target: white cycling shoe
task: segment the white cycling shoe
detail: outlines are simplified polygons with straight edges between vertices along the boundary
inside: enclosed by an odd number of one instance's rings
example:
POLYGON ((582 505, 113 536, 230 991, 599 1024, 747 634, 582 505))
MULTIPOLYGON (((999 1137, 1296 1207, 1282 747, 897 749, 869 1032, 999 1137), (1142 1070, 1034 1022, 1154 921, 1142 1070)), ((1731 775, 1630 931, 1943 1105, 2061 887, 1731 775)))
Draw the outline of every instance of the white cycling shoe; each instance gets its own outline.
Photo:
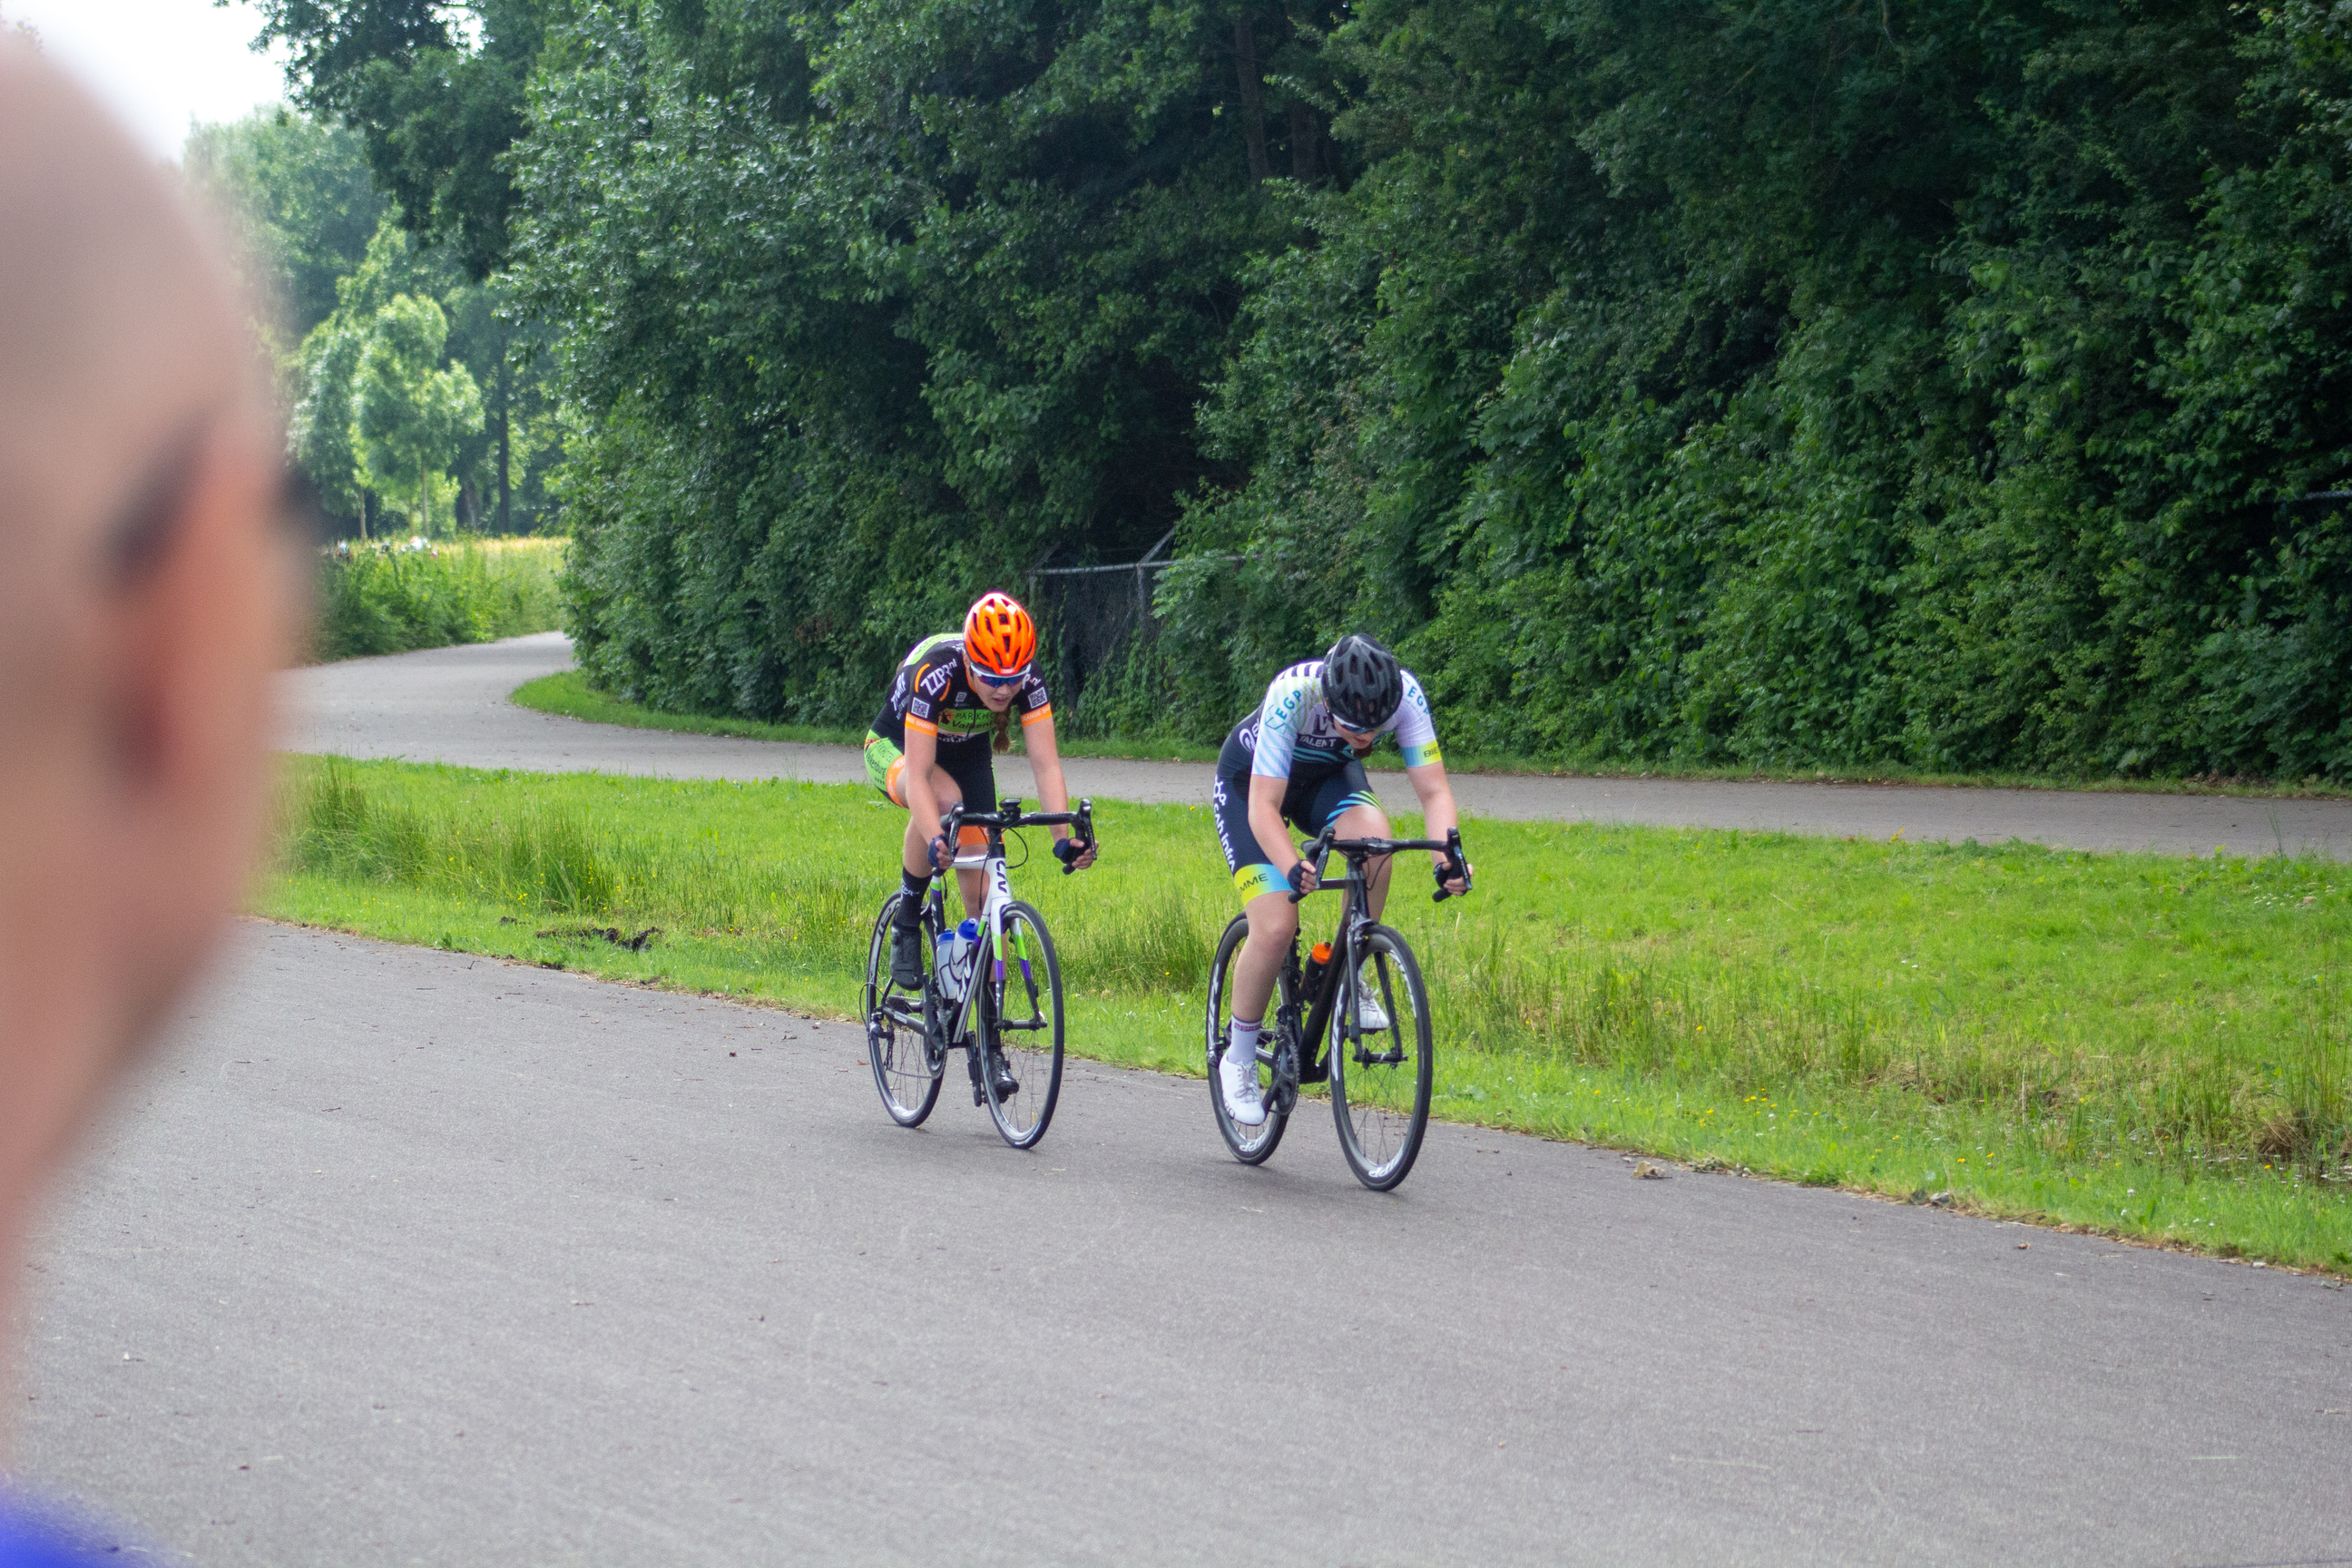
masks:
POLYGON ((1357 1016, 1360 1027, 1367 1033, 1387 1032, 1391 1026, 1391 1021, 1376 992, 1360 982, 1357 990, 1357 1016))
POLYGON ((1245 1059, 1229 1048, 1219 1068, 1223 1101, 1229 1118, 1238 1125, 1252 1127, 1262 1125, 1265 1120, 1265 1111, 1256 1070, 1254 1048, 1245 1059))

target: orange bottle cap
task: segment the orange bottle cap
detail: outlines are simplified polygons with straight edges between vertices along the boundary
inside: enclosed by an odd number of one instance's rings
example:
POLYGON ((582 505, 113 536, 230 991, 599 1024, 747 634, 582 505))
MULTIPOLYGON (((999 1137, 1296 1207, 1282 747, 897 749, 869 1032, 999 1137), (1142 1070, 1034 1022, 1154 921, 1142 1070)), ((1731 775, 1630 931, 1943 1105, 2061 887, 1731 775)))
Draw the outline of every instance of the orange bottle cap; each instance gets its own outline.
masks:
POLYGON ((1319 963, 1328 963, 1332 950, 1328 942, 1316 943, 1310 952, 1314 961, 1319 963))

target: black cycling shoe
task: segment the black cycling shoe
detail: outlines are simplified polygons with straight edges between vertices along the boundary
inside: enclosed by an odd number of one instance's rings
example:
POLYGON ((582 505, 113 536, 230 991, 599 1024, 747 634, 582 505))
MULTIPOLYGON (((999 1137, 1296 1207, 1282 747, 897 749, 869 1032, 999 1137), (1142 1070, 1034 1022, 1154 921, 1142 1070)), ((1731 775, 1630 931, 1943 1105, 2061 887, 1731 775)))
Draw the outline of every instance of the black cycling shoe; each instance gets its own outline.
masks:
POLYGON ((924 980, 922 959, 922 933, 919 926, 898 926, 894 923, 891 936, 890 979, 894 985, 909 990, 920 990, 924 980))
MULTIPOLYGON (((992 1050, 988 1054, 988 1067, 999 1100, 1008 1100, 1020 1092, 1020 1086, 1002 1054, 992 1050)), ((984 1105, 988 1100, 982 1082, 979 1068, 975 1067, 971 1073, 975 1106, 984 1105)))

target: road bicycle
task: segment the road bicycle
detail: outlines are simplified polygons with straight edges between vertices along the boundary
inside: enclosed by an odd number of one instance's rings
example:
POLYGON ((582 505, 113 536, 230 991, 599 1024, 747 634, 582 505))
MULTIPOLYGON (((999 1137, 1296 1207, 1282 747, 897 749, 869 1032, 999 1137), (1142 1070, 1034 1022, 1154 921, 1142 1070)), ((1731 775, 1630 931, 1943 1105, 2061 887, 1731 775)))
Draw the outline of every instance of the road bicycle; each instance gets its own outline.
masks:
MULTIPOLYGON (((1303 851, 1320 877, 1328 854, 1337 851, 1349 862, 1346 879, 1316 889, 1339 889, 1346 894, 1339 926, 1331 942, 1317 944, 1304 966, 1296 937, 1279 974, 1270 1026, 1259 1037, 1257 1054, 1265 1121, 1255 1129, 1235 1123, 1225 1108, 1220 1073, 1230 1034, 1229 999, 1233 968, 1249 930, 1246 914, 1235 916, 1220 939, 1211 973, 1206 1016, 1208 1087, 1220 1131, 1236 1159, 1252 1165, 1265 1162, 1279 1143, 1303 1084, 1327 1083, 1339 1139, 1350 1170, 1371 1191, 1391 1190, 1410 1173, 1423 1139, 1433 1088, 1432 1037, 1425 990, 1418 964, 1401 932, 1374 920, 1369 910, 1366 861, 1406 850, 1443 851, 1466 893, 1471 879, 1457 829, 1442 840, 1336 839, 1328 829, 1303 851), (1359 996, 1368 992, 1379 1001, 1389 1023, 1383 1030, 1363 1028, 1359 996)), ((1435 900, 1452 896, 1441 886, 1435 900)))
POLYGON ((1081 800, 1076 812, 1024 814, 1013 798, 992 813, 968 812, 960 803, 941 816, 941 833, 950 845, 965 826, 984 829, 985 845, 977 854, 959 854, 956 867, 982 868, 986 886, 978 942, 966 963, 960 994, 943 983, 935 964, 940 939, 946 931, 944 877, 927 894, 921 921, 924 982, 913 991, 895 985, 890 976, 889 937, 904 889, 887 899, 872 930, 863 1005, 872 1070, 886 1110, 902 1127, 920 1126, 936 1104, 950 1052, 961 1049, 1000 1133, 1014 1148, 1033 1147, 1045 1133, 1057 1101, 1064 1056, 1063 990, 1052 941, 1040 911, 1011 895, 1004 835, 1021 828, 1068 824, 1082 848, 1094 843, 1090 800, 1081 800))

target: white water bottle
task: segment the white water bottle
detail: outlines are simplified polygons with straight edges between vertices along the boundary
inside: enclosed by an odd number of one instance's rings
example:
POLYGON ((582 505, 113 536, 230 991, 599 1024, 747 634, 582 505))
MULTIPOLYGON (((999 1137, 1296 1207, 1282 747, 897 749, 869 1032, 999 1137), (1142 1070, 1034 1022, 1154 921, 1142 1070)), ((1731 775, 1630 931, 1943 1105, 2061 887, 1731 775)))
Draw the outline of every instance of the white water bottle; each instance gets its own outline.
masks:
POLYGON ((940 961, 939 966, 945 994, 950 1000, 961 1000, 968 987, 971 970, 978 943, 979 929, 976 920, 968 917, 951 931, 942 935, 940 944, 940 961))
POLYGON ((935 945, 934 963, 934 977, 939 990, 943 998, 953 1000, 960 996, 961 992, 955 977, 955 964, 957 932, 953 927, 940 933, 935 945))
POLYGON ((976 919, 967 918, 959 924, 956 934, 956 993, 960 998, 968 992, 976 964, 980 929, 976 919))

